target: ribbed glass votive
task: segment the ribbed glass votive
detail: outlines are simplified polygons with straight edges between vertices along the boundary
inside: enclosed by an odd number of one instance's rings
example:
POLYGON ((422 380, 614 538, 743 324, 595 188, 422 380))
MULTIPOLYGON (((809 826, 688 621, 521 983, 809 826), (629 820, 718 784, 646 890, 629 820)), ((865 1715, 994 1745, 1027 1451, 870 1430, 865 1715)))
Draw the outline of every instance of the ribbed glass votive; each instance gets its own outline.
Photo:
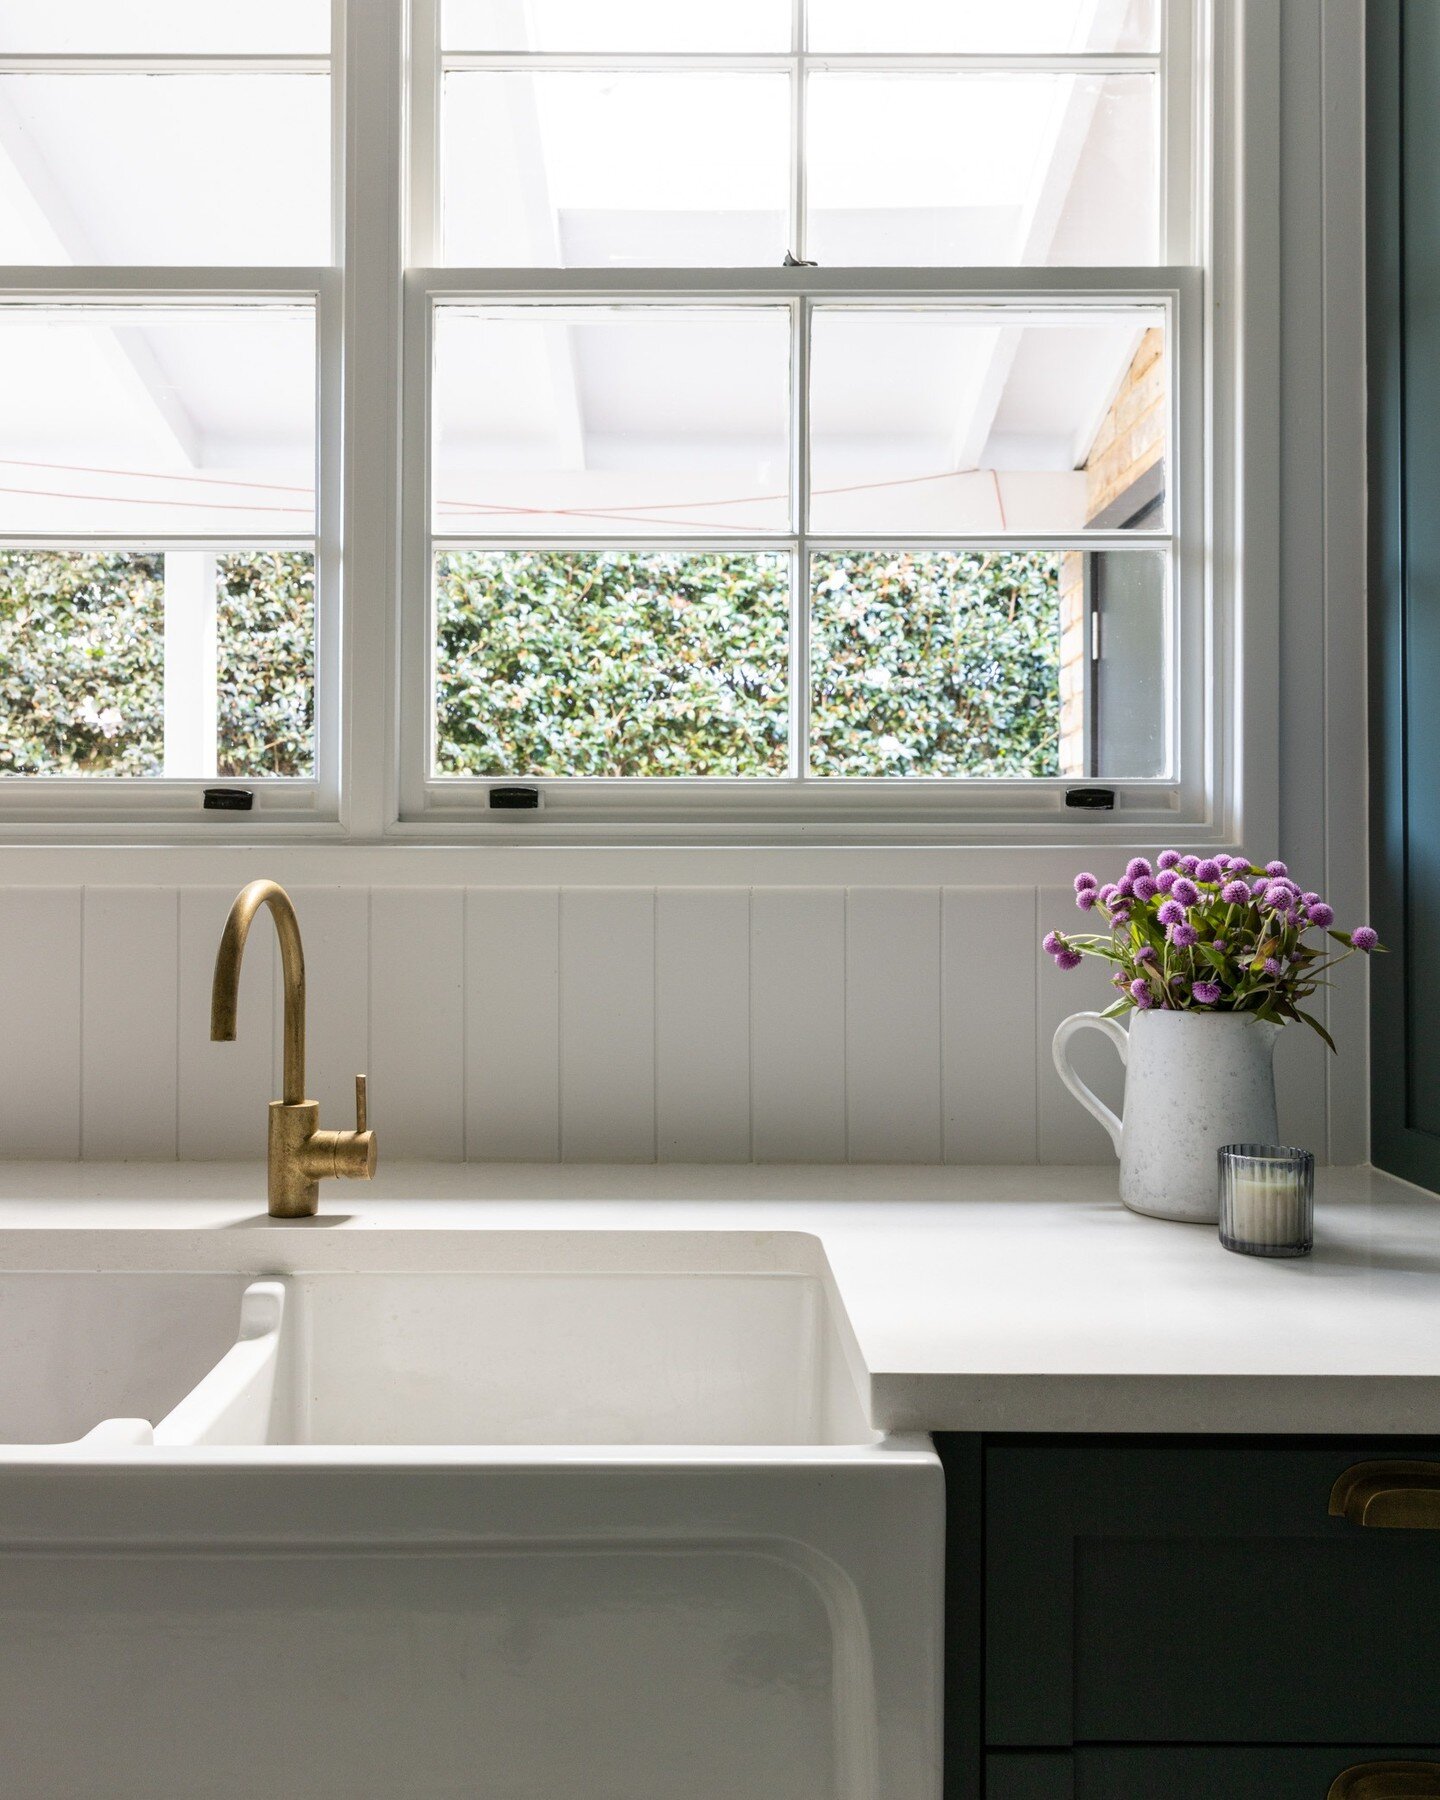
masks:
POLYGON ((1297 1257, 1310 1253, 1313 1243, 1314 1158, 1311 1152, 1296 1147, 1255 1144, 1224 1145, 1218 1153, 1220 1215, 1219 1234, 1225 1249, 1263 1257, 1297 1257))

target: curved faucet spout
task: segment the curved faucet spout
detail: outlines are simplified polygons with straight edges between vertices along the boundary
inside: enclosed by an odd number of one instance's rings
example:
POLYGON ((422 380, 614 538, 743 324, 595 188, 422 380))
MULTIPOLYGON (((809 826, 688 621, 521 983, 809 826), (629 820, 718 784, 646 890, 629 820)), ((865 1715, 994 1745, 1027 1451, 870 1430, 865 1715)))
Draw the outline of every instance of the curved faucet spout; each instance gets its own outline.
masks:
POLYGON ((227 918, 217 954, 212 987, 211 1038, 215 1041, 233 1041, 236 1037, 239 976, 249 928, 261 905, 270 906, 281 950, 284 993, 283 1044, 284 1048, 282 1101, 291 1107, 305 1102, 305 1020, 306 998, 303 948, 296 913, 287 892, 273 880, 253 880, 237 895, 227 918))

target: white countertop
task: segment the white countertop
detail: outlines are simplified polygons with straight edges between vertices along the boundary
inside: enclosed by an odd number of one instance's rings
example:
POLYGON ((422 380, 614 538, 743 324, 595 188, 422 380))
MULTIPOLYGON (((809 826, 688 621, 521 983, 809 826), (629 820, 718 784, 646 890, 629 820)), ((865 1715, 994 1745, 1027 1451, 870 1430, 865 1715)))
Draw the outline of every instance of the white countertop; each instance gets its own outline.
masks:
POLYGON ((256 1164, 0 1164, 0 1268, 226 1268, 248 1273, 345 1266, 460 1267, 477 1230, 809 1232, 821 1239, 870 1374, 873 1422, 897 1430, 1440 1433, 1440 1200, 1370 1169, 1324 1170, 1317 1175, 1316 1250, 1307 1260, 1273 1261, 1225 1253, 1214 1229, 1139 1218, 1119 1206, 1114 1168, 564 1166, 389 1164, 373 1185, 326 1183, 317 1220, 280 1223, 264 1215, 264 1167, 256 1164))

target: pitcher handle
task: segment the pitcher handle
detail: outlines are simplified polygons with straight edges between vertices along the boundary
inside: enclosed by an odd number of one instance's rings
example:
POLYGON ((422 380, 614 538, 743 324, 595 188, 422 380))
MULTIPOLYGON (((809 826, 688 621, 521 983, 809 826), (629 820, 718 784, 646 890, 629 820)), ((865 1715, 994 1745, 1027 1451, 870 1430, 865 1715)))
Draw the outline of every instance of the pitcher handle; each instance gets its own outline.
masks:
POLYGON ((1115 1044, 1123 1065, 1127 1061, 1128 1035, 1117 1019, 1094 1011, 1074 1013, 1062 1021, 1055 1032, 1052 1049, 1056 1069, 1064 1085, 1083 1107, 1093 1115, 1107 1131, 1118 1155, 1122 1149, 1123 1121, 1079 1078, 1069 1059, 1069 1042, 1078 1031, 1088 1027, 1099 1030, 1115 1044))

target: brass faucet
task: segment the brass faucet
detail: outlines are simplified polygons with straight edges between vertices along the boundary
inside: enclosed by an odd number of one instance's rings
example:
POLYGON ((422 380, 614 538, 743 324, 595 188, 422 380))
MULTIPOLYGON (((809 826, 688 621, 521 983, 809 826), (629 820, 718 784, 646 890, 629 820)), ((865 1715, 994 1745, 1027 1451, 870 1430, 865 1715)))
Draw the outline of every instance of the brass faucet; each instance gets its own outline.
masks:
POLYGON ((318 1208, 320 1178, 372 1179, 378 1162, 375 1135, 367 1127, 366 1075, 356 1076, 356 1131, 320 1130, 318 1103, 305 1098, 305 972, 301 935, 293 904, 282 886, 270 880, 255 880, 242 889, 230 908, 217 954, 212 989, 211 1040, 235 1041, 239 976, 249 928, 261 905, 270 906, 281 950, 284 993, 282 1098, 269 1105, 268 1174, 269 1214, 277 1218, 314 1216, 318 1208))

